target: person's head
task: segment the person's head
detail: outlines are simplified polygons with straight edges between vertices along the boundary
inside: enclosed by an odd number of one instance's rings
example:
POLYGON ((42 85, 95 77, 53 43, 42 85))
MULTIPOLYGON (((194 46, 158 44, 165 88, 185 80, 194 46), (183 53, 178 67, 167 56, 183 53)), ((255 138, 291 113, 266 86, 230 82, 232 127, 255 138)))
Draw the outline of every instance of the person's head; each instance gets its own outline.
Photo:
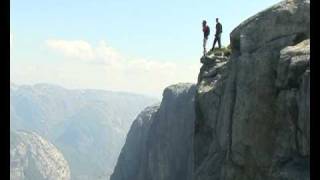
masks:
POLYGON ((216 17, 216 23, 220 22, 219 21, 218 17, 217 19, 216 17))
POLYGON ((202 26, 206 26, 207 23, 205 19, 204 21, 203 19, 202 26))

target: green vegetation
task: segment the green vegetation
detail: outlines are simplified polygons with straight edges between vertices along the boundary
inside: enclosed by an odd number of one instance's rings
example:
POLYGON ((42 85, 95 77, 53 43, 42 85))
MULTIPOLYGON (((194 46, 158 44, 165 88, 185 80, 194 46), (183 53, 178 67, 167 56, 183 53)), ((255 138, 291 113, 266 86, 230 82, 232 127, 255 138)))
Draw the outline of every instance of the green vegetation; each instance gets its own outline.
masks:
POLYGON ((216 48, 212 51, 211 49, 208 53, 208 54, 212 54, 212 53, 216 56, 227 56, 227 57, 231 55, 231 47, 230 45, 226 46, 228 47, 216 48))

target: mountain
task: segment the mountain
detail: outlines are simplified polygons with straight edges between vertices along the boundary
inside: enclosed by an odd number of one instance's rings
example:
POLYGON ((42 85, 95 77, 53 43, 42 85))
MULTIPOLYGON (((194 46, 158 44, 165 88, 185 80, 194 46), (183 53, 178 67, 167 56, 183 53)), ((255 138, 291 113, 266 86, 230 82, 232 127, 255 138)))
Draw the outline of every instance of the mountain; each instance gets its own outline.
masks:
POLYGON ((52 144, 37 134, 35 133, 24 131, 11 131, 10 134, 10 180, 41 180, 45 179, 50 180, 70 180, 70 172, 69 167, 67 162, 64 158, 61 152, 52 144))
POLYGON ((111 177, 111 180, 143 180, 160 179, 173 180, 182 179, 186 180, 190 179, 192 170, 192 135, 194 122, 195 118, 194 105, 195 85, 187 83, 183 83, 170 86, 164 90, 162 102, 159 106, 154 106, 146 108, 137 118, 133 123, 129 132, 124 146, 119 157, 117 165, 111 177))
POLYGON ((132 125, 112 176, 110 180, 175 180, 179 179, 206 180, 310 180, 310 160, 310 0, 285 0, 249 18, 234 29, 230 35, 231 54, 227 57, 214 53, 200 59, 202 64, 195 89, 191 86, 179 85, 170 86, 165 90, 160 107, 147 108, 141 113, 132 125))
POLYGON ((47 84, 37 84, 32 86, 26 85, 15 85, 11 87, 10 96, 10 115, 11 129, 16 130, 20 129, 34 132, 46 138, 58 148, 63 154, 70 165, 71 175, 71 179, 79 180, 86 179, 108 179, 113 169, 121 149, 124 143, 126 134, 132 122, 138 113, 144 108, 157 102, 155 99, 140 95, 127 93, 98 90, 70 90, 59 86, 47 84))
MULTIPOLYGON (((196 120, 194 140, 195 175, 194 180, 222 179, 229 180, 267 179, 274 180, 300 180, 309 179, 310 145, 310 42, 310 1, 302 0, 289 0, 283 1, 248 19, 233 30, 230 36, 231 40, 232 55, 226 63, 215 61, 215 63, 204 63, 200 71, 196 97, 196 120), (209 71, 216 71, 210 76, 204 76, 209 71)), ((215 59, 205 59, 210 62, 215 59)))

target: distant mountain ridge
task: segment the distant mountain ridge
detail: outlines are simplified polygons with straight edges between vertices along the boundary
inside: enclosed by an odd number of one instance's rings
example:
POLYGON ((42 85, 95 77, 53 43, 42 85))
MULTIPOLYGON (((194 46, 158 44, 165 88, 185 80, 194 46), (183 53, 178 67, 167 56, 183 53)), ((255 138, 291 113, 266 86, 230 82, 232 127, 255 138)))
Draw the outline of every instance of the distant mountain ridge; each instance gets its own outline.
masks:
POLYGON ((116 92, 100 90, 96 90, 66 89, 60 86, 47 84, 23 85, 17 85, 12 83, 10 90, 10 122, 12 130, 26 130, 37 133, 55 145, 63 154, 70 165, 71 173, 71 179, 92 179, 94 174, 110 174, 112 170, 125 139, 128 130, 132 122, 141 110, 148 106, 158 102, 156 99, 137 94, 132 94, 124 92, 116 92))

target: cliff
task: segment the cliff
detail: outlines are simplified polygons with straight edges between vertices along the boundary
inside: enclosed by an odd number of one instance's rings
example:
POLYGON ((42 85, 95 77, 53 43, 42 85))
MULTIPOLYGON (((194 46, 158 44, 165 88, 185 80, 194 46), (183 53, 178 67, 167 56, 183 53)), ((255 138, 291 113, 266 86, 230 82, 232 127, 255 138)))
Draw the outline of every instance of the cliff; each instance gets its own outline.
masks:
POLYGON ((187 180, 192 177, 192 137, 193 133, 195 116, 194 109, 194 105, 195 85, 189 84, 178 84, 167 87, 164 91, 162 101, 160 105, 147 108, 139 115, 132 125, 127 137, 125 145, 123 147, 116 166, 110 180, 173 180, 182 179, 187 180))
POLYGON ((194 141, 194 156, 195 160, 194 175, 194 180, 201 180, 228 179, 232 180, 267 179, 309 179, 310 113, 309 101, 310 97, 310 75, 310 42, 310 2, 301 0, 288 0, 275 5, 268 9, 255 15, 239 25, 230 35, 232 52, 231 57, 225 61, 218 61, 216 57, 210 58, 203 58, 204 65, 201 69, 197 86, 196 101, 196 121, 194 141))
POLYGON ((204 64, 200 70, 197 85, 182 89, 180 85, 171 86, 164 91, 163 99, 159 108, 146 109, 137 119, 132 126, 111 179, 112 180, 248 180, 309 180, 310 142, 310 13, 310 0, 285 0, 257 14, 242 23, 230 33, 231 47, 231 55, 227 57, 212 54, 199 60, 204 64))

